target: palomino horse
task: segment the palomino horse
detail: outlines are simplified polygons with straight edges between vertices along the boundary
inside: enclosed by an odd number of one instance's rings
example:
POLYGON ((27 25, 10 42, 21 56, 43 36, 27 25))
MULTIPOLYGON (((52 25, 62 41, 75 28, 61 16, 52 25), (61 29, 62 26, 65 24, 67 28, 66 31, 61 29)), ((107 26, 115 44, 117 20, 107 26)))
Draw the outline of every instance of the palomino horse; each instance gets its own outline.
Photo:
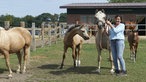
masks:
POLYGON ((126 31, 128 38, 128 40, 130 48, 130 58, 135 62, 136 61, 136 57, 138 45, 139 40, 138 31, 136 30, 135 29, 137 25, 136 22, 130 21, 129 22, 125 22, 126 24, 126 31))
POLYGON ((31 36, 30 32, 26 29, 21 27, 14 27, 14 28, 7 30, 7 31, 3 29, 0 29, 0 53, 4 55, 6 62, 6 66, 8 67, 9 73, 8 77, 11 78, 12 76, 12 71, 10 67, 9 56, 12 53, 16 53, 19 61, 19 63, 18 67, 17 72, 21 72, 22 71, 23 73, 26 72, 26 65, 28 56, 31 43, 31 36), (21 66, 22 54, 20 52, 23 48, 24 56, 24 61, 23 72, 21 66))
POLYGON ((110 44, 109 40, 109 36, 108 36, 106 31, 107 29, 107 25, 106 27, 105 21, 106 15, 103 10, 101 11, 97 11, 97 13, 95 15, 96 19, 97 18, 98 32, 97 32, 95 37, 97 52, 98 50, 98 67, 97 72, 100 73, 101 59, 101 53, 102 49, 107 49, 109 52, 109 58, 111 62, 111 73, 115 72, 114 71, 114 67, 113 60, 111 52, 110 44))
POLYGON ((67 51, 68 48, 70 47, 72 50, 72 55, 74 63, 74 67, 76 67, 80 65, 80 58, 79 60, 80 51, 83 40, 88 40, 89 38, 89 34, 88 36, 87 31, 84 25, 80 26, 81 25, 72 25, 68 30, 65 35, 64 38, 64 50, 62 62, 60 69, 62 69, 64 65, 64 60, 66 56, 65 55, 67 51))

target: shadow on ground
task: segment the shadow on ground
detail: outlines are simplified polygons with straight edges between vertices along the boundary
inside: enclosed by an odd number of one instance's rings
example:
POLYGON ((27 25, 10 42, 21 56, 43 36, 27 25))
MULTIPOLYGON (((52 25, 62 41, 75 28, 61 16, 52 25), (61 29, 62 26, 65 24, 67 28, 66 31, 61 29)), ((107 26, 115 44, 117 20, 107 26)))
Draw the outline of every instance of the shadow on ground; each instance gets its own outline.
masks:
MULTIPOLYGON (((59 69, 59 66, 61 65, 55 64, 46 64, 48 65, 43 65, 37 68, 44 69, 51 69, 51 71, 49 73, 56 75, 60 75, 69 73, 82 74, 100 74, 96 71, 97 67, 95 66, 83 66, 77 67, 75 68, 68 65, 68 67, 66 64, 65 68, 61 69, 59 69)), ((102 70, 106 70, 104 69, 109 70, 111 69, 107 67, 101 67, 102 70)))

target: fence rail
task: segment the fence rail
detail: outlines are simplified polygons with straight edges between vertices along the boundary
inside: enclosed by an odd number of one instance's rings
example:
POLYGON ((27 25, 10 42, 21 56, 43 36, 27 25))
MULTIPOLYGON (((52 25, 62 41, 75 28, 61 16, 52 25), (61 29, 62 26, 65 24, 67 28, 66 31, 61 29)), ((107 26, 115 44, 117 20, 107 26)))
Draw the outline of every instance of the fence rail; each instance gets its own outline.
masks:
MULTIPOLYGON (((135 28, 138 32, 141 37, 141 35, 144 36, 146 35, 146 24, 136 24, 136 28, 135 28)), ((98 32, 97 25, 88 25, 89 29, 89 31, 90 37, 92 34, 92 32, 98 32), (91 28, 90 29, 90 27, 91 27, 91 28)), ((127 26, 128 26, 128 24, 124 25, 127 26)))
MULTIPOLYGON (((32 51, 36 51, 36 47, 44 47, 44 45, 52 46, 50 45, 53 43, 57 43, 57 41, 63 38, 62 29, 62 27, 61 26, 57 26, 57 25, 53 28, 49 25, 51 24, 45 24, 44 21, 41 25, 41 28, 37 28, 35 25, 35 23, 32 23, 32 27, 28 28, 25 29, 29 30, 32 36, 32 40, 31 49, 32 51)), ((10 22, 9 21, 5 21, 4 25, 5 23, 5 29, 9 29, 10 27, 10 22)), ((25 22, 20 22, 20 27, 25 27, 25 22)))

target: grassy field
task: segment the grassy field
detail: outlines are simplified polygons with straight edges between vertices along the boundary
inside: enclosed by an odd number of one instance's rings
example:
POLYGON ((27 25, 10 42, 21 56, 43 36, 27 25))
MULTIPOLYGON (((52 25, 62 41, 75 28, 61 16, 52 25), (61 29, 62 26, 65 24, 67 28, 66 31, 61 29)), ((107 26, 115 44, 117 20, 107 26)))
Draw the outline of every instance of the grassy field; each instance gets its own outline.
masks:
MULTIPOLYGON (((146 77, 146 70, 145 72, 146 64, 146 60, 145 53, 146 48, 145 44, 146 42, 145 40, 141 40, 139 44, 136 63, 134 63, 130 60, 129 55, 129 47, 127 41, 126 44, 124 55, 126 66, 128 72, 128 76, 127 77, 123 77, 112 75, 110 73, 110 62, 108 62, 108 52, 107 50, 103 50, 102 55, 101 73, 99 74, 95 72, 94 72, 97 68, 97 53, 96 49, 95 44, 87 44, 89 43, 83 44, 83 46, 81 52, 81 57, 80 55, 81 61, 81 66, 77 68, 73 68, 73 62, 71 54, 71 49, 68 50, 65 61, 65 65, 63 69, 59 69, 58 67, 60 66, 62 58, 63 50, 63 45, 62 41, 61 41, 56 44, 54 44, 50 47, 47 46, 43 48, 37 48, 37 51, 33 52, 31 52, 31 56, 30 63, 28 67, 27 72, 26 74, 21 74, 17 75, 14 71, 14 76, 15 78, 10 81, 13 82, 59 82, 145 82, 146 80, 145 75, 146 77)), ((5 65, 5 61, 2 56, 0 59, 0 79, 5 79, 1 77, 3 76, 1 75, 5 75, 9 72, 8 71, 5 65)), ((15 71, 17 67, 16 68, 17 60, 16 55, 11 55, 11 66, 13 70, 15 71)), ((11 80, 4 80, 5 82, 11 80)))

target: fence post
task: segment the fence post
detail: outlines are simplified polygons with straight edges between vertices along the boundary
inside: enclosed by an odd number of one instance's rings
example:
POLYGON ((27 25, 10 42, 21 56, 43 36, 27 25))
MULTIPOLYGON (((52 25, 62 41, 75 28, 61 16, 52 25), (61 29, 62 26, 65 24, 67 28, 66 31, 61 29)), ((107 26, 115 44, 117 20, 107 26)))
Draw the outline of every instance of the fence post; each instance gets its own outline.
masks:
POLYGON ((50 47, 51 45, 51 37, 52 39, 51 32, 51 27, 49 23, 48 25, 48 30, 49 28, 48 33, 48 41, 49 39, 48 43, 50 47))
POLYGON ((54 38, 55 42, 56 45, 57 43, 57 35, 58 37, 57 33, 58 27, 55 26, 54 30, 55 32, 54 38))
POLYGON ((10 21, 4 21, 4 27, 7 31, 10 27, 10 21))
POLYGON ((25 28, 25 23, 26 22, 22 21, 20 22, 20 26, 25 28))
POLYGON ((59 25, 59 38, 60 40, 62 35, 61 32, 61 27, 59 25))
POLYGON ((41 25, 41 33, 42 35, 41 40, 42 42, 41 43, 43 48, 44 46, 44 27, 45 23, 44 21, 41 25))
POLYGON ((64 25, 62 24, 60 25, 61 29, 61 40, 64 36, 64 31, 65 33, 64 25))
POLYGON ((35 23, 32 23, 32 51, 36 51, 36 46, 35 33, 35 23))

